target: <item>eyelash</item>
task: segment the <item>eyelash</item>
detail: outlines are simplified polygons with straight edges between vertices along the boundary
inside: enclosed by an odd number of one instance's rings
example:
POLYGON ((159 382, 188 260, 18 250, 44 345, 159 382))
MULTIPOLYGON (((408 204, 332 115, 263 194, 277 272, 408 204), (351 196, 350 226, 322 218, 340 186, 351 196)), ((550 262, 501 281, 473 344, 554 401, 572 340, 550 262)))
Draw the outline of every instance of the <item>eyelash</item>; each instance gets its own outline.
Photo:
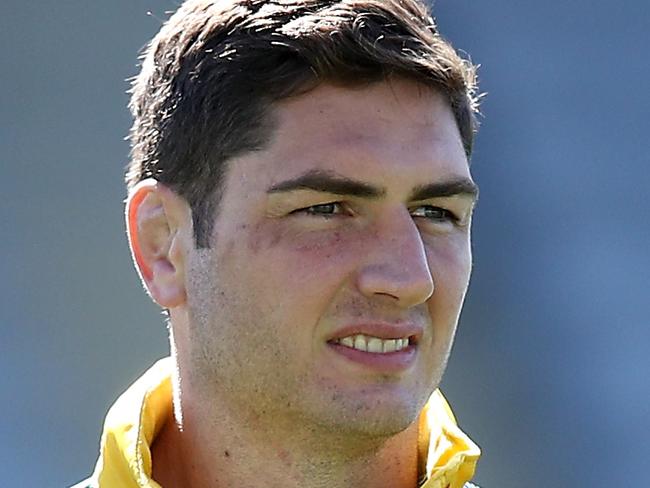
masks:
POLYGON ((334 216, 342 214, 344 211, 343 204, 339 202, 332 202, 328 203, 315 205, 294 211, 293 213, 304 213, 308 215, 321 217, 326 218, 330 218, 334 216), (340 212, 322 213, 315 210, 317 209, 327 207, 336 207, 337 205, 340 209, 340 212))
MULTIPOLYGON (((312 216, 329 219, 344 213, 344 204, 340 202, 329 202, 331 203, 320 204, 296 210, 291 213, 303 213, 312 216), (317 209, 321 209, 324 207, 339 207, 340 211, 339 212, 325 213, 318 212, 317 209)), ((446 221, 450 221, 456 224, 459 220, 458 218, 454 213, 447 209, 430 205, 424 205, 415 208, 420 209, 431 209, 443 215, 439 217, 427 217, 424 215, 414 215, 414 217, 422 218, 439 222, 446 221)))
POLYGON ((416 208, 421 209, 425 209, 425 211, 429 209, 433 210, 437 213, 442 215, 438 217, 434 217, 418 216, 424 218, 428 220, 445 221, 450 221, 456 224, 459 220, 457 216, 454 213, 447 209, 430 205, 424 205, 416 208))

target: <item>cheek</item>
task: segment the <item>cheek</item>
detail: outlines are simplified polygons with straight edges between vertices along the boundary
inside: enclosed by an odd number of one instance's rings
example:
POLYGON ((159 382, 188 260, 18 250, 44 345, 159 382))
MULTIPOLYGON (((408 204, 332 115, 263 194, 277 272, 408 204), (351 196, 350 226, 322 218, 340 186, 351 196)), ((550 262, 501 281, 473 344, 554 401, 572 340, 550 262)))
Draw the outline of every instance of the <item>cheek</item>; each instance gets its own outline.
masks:
POLYGON ((258 224, 252 233, 247 238, 248 245, 253 259, 263 261, 266 267, 273 268, 276 275, 291 275, 296 279, 305 278, 313 278, 317 274, 334 272, 347 262, 352 260, 360 245, 359 236, 352 236, 353 232, 342 230, 297 230, 288 225, 278 225, 274 223, 258 224))
POLYGON ((279 304, 298 313, 305 311, 321 313, 352 272, 357 261, 361 244, 359 237, 343 230, 313 231, 298 232, 278 226, 259 226, 259 231, 248 236, 248 247, 252 251, 247 264, 252 264, 258 278, 256 286, 260 287, 260 292, 266 292, 275 297, 279 304))
POLYGON ((427 246, 427 254, 435 288, 433 298, 446 307, 451 308, 450 312, 455 312, 461 305, 468 286, 472 263, 471 250, 469 239, 463 236, 459 236, 427 246))

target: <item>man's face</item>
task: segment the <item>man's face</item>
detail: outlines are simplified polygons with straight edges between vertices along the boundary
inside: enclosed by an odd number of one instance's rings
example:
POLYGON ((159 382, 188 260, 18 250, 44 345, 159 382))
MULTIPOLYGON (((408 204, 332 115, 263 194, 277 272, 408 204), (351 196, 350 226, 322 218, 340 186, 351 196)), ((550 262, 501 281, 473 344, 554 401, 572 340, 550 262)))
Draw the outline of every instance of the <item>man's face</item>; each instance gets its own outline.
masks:
POLYGON ((236 412, 249 418, 289 419, 316 427, 378 435, 396 434, 413 422, 442 377, 471 271, 470 226, 474 187, 454 117, 444 97, 420 85, 398 80, 352 89, 323 84, 309 93, 278 103, 274 110, 276 129, 268 148, 239 157, 230 163, 210 249, 191 249, 186 279, 189 317, 188 352, 194 379, 207 397, 218 397, 236 412))

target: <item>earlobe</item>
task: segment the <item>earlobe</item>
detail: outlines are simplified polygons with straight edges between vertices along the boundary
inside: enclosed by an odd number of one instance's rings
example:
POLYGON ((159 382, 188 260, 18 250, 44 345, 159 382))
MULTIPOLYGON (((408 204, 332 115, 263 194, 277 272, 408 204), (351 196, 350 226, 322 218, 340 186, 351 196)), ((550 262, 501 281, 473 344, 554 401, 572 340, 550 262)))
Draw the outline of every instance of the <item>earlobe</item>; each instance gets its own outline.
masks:
POLYGON ((152 179, 141 181, 132 189, 127 200, 126 211, 126 221, 129 243, 136 268, 146 288, 153 300, 162 307, 169 309, 182 305, 185 301, 184 262, 185 253, 183 247, 187 245, 187 226, 191 224, 191 213, 186 202, 166 186, 152 179))

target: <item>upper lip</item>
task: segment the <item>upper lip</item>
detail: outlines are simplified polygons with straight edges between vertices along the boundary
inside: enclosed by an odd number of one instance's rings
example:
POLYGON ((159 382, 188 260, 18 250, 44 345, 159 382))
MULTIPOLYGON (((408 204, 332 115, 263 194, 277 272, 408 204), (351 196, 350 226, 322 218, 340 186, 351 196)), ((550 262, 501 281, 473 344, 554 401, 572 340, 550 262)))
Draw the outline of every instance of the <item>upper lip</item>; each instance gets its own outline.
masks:
POLYGON ((409 337, 411 344, 417 344, 422 336, 423 330, 422 326, 412 322, 402 322, 398 323, 378 322, 367 321, 365 322, 350 324, 343 326, 330 335, 328 342, 337 340, 346 337, 361 334, 386 340, 391 339, 404 338, 409 337))

